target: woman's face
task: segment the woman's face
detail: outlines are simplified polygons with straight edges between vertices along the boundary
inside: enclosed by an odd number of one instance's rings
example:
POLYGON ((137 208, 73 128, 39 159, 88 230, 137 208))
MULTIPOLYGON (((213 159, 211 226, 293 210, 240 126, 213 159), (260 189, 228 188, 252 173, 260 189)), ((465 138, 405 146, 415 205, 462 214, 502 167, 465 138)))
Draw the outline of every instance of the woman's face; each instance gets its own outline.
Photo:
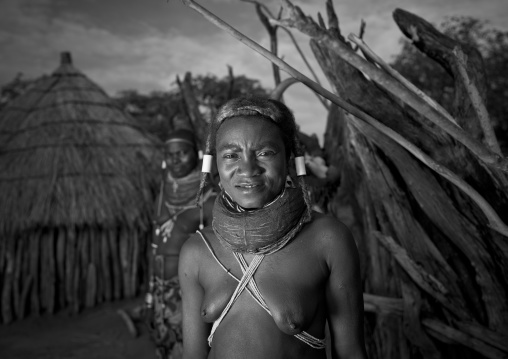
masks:
POLYGON ((268 120, 261 117, 257 118, 253 116, 246 117, 240 116, 226 120, 219 129, 216 135, 216 147, 218 171, 223 189, 228 193, 237 204, 246 209, 255 209, 260 208, 274 199, 284 188, 287 171, 286 155, 283 141, 278 127, 268 120))
POLYGON ((177 178, 181 178, 187 176, 197 165, 198 158, 195 150, 193 146, 185 142, 172 142, 166 145, 165 154, 165 158, 168 165, 168 169, 172 177, 177 178))

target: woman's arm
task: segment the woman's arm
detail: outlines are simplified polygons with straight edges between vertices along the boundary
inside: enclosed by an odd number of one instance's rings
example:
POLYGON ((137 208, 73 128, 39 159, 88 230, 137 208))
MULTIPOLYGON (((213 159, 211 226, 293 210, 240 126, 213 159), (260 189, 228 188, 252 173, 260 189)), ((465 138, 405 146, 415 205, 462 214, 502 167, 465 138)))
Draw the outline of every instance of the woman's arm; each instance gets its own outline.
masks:
POLYGON ((331 348, 332 358, 348 359, 353 358, 367 358, 364 341, 362 288, 357 247, 353 238, 348 228, 340 222, 330 218, 330 225, 322 226, 326 243, 326 260, 330 271, 326 293, 328 320, 331 338, 331 348))
POLYGON ((200 314, 204 293, 203 288, 199 282, 199 270, 200 256, 201 252, 200 247, 201 242, 195 234, 186 241, 181 250, 179 262, 179 276, 182 294, 183 328, 183 359, 196 359, 207 358, 209 349, 207 341, 211 326, 203 321, 200 314))

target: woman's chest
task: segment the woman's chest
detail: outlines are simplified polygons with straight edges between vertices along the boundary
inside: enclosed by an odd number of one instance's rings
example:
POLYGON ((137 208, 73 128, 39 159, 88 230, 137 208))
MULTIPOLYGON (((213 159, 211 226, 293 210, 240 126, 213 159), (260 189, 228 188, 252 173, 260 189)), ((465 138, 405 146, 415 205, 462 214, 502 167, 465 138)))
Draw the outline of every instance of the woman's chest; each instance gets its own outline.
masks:
MULTIPOLYGON (((313 322, 324 302, 326 275, 316 258, 312 256, 274 256, 264 257, 248 284, 231 307, 229 313, 251 313, 255 311, 265 312, 264 306, 268 309, 276 324, 283 332, 294 334, 304 330, 313 322)), ((218 319, 240 283, 232 277, 218 265, 208 267, 209 269, 203 277, 204 297, 202 308, 202 313, 205 321, 212 322, 218 319)), ((233 275, 240 280, 242 276, 241 265, 235 261, 227 260, 224 266, 233 275)), ((246 258, 248 264, 251 258, 246 258)))

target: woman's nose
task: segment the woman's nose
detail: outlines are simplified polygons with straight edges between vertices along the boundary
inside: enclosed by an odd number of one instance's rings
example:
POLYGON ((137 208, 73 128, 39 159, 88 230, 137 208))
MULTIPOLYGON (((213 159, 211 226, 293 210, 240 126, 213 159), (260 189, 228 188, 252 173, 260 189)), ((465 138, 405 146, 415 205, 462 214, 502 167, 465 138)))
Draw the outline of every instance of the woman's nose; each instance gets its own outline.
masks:
POLYGON ((180 161, 180 157, 175 155, 171 156, 171 163, 174 164, 178 164, 180 161))
POLYGON ((261 170, 261 168, 258 163, 255 157, 254 158, 250 156, 249 157, 243 158, 240 162, 238 171, 239 173, 240 174, 248 177, 253 176, 260 174, 261 170))

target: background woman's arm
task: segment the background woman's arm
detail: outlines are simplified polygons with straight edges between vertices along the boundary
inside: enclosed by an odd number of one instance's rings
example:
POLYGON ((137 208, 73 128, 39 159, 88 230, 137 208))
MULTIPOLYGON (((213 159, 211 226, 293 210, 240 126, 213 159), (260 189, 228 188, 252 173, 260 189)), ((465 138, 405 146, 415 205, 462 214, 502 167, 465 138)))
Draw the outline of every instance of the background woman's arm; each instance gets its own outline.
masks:
POLYGON ((199 282, 200 242, 193 234, 185 243, 182 248, 180 255, 179 266, 179 275, 182 294, 183 328, 183 359, 198 359, 207 358, 209 349, 207 339, 211 328, 210 324, 203 322, 200 312, 204 294, 204 290, 199 282))

